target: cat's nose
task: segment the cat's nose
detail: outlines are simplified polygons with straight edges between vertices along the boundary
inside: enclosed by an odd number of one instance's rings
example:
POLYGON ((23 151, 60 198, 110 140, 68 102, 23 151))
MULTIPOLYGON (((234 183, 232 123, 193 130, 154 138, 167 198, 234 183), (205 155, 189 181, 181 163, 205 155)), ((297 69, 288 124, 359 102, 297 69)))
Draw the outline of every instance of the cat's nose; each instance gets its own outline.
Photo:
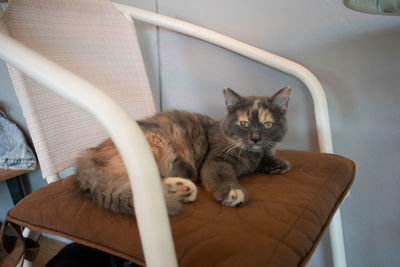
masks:
POLYGON ((258 137, 251 137, 251 139, 256 145, 260 140, 260 138, 258 137))

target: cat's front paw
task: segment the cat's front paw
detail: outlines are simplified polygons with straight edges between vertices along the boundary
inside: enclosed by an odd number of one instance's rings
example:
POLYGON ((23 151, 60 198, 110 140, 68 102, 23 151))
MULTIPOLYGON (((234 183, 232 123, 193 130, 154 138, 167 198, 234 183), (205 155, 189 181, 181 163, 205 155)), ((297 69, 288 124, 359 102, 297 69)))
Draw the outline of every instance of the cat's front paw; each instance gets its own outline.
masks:
POLYGON ((275 159, 272 164, 269 165, 264 167, 264 172, 268 174, 284 174, 290 171, 291 167, 289 162, 281 159, 275 159))
POLYGON ((194 202, 197 196, 197 188, 195 184, 191 181, 188 179, 177 177, 168 177, 163 179, 163 182, 165 193, 169 196, 179 200, 184 203, 194 202))
POLYGON ((228 194, 226 198, 222 201, 222 204, 226 206, 237 207, 243 206, 247 201, 247 193, 245 190, 241 189, 231 189, 228 194))
POLYGON ((241 188, 225 188, 221 190, 214 192, 214 194, 215 198, 223 204, 223 205, 233 207, 238 207, 242 206, 246 204, 248 200, 248 194, 246 190, 244 188, 240 187, 241 188))

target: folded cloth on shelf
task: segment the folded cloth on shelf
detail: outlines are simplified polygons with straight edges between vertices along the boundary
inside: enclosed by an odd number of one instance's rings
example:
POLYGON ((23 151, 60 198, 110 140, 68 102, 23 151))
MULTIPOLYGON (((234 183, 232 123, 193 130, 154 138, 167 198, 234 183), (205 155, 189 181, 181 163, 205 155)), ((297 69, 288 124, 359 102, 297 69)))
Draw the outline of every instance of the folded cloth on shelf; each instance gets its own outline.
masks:
POLYGON ((7 169, 21 169, 34 170, 36 166, 36 158, 32 150, 27 143, 25 138, 23 134, 16 124, 10 121, 7 116, 4 112, 0 110, 0 168, 7 169))

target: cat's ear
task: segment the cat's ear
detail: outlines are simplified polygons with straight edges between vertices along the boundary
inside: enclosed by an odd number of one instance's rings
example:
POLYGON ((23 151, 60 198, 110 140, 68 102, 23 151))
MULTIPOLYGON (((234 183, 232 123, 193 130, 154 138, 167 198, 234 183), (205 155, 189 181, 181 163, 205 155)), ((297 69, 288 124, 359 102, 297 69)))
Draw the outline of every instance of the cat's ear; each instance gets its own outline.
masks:
POLYGON ((231 89, 226 87, 226 88, 223 89, 223 92, 225 99, 226 104, 228 111, 232 111, 234 106, 240 102, 242 101, 242 97, 231 89))
POLYGON ((288 107, 288 104, 291 93, 291 88, 289 87, 285 87, 272 96, 272 103, 280 107, 283 112, 285 113, 288 107))

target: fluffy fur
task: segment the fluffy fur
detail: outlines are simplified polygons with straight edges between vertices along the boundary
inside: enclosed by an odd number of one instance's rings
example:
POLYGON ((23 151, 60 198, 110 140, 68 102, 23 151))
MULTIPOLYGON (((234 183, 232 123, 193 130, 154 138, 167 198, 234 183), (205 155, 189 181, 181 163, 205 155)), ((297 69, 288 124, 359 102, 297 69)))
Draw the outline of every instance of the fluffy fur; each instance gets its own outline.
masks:
MULTIPOLYGON (((177 110, 160 113, 152 117, 138 122, 142 129, 151 147, 157 162, 162 180, 169 215, 178 214, 182 202, 191 202, 195 200, 197 192, 196 183, 201 182, 207 190, 211 192, 216 200, 226 206, 242 206, 248 201, 247 191, 238 183, 238 178, 243 175, 254 172, 262 172, 271 174, 286 173, 290 168, 289 163, 274 156, 274 148, 281 140, 286 132, 286 112, 291 91, 287 86, 271 97, 243 97, 228 88, 223 90, 227 109, 226 117, 221 121, 216 121, 207 116, 177 110)), ((97 147, 84 151, 77 160, 77 176, 78 186, 81 192, 88 193, 101 206, 116 212, 133 215, 133 197, 130 189, 129 180, 121 158, 112 141, 108 139, 97 147)))

